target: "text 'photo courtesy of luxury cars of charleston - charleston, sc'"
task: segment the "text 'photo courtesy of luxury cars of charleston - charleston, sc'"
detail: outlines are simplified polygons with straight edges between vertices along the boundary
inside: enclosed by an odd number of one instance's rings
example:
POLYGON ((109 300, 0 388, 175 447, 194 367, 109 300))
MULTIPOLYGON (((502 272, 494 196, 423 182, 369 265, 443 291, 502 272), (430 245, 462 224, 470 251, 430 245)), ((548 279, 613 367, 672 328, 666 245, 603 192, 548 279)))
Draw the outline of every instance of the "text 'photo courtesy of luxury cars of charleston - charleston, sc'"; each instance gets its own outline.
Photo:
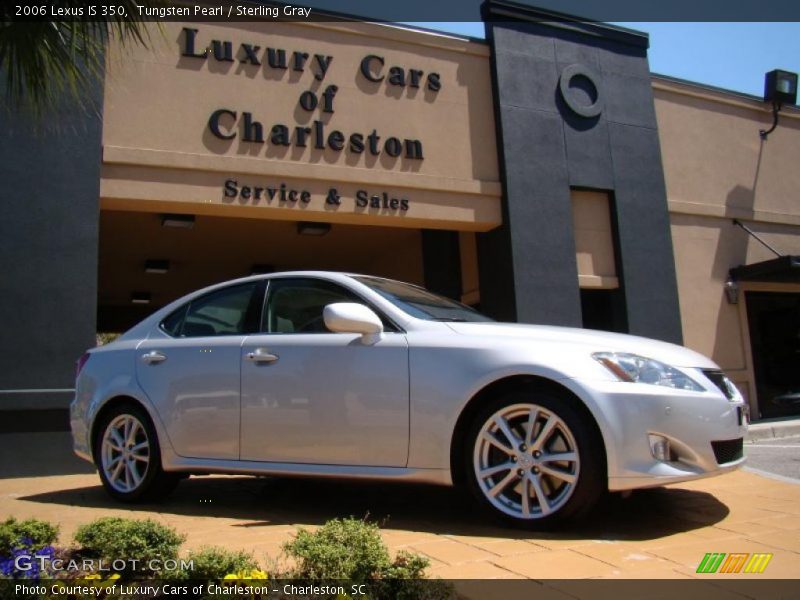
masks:
POLYGON ((151 501, 170 492, 185 476, 195 473, 272 474, 414 481, 447 485, 460 484, 489 515, 517 527, 541 527, 585 514, 605 491, 627 491, 727 473, 742 466, 747 414, 742 395, 713 361, 684 347, 644 338, 598 331, 495 322, 468 307, 417 286, 371 276, 311 271, 255 276, 222 283, 194 292, 153 313, 112 343, 90 350, 81 358, 71 416, 74 452, 97 465, 105 491, 121 502, 151 501))
POLYGON ((235 582, 214 583, 216 582, 182 584, 170 583, 103 583, 99 584, 59 582, 45 585, 18 583, 14 584, 13 591, 16 596, 24 596, 64 598, 85 597, 111 597, 152 598, 167 596, 188 597, 233 597, 314 597, 327 598, 348 597, 357 598, 369 594, 369 587, 364 584, 332 585, 286 583, 278 582, 259 582, 255 580, 239 580, 235 582))

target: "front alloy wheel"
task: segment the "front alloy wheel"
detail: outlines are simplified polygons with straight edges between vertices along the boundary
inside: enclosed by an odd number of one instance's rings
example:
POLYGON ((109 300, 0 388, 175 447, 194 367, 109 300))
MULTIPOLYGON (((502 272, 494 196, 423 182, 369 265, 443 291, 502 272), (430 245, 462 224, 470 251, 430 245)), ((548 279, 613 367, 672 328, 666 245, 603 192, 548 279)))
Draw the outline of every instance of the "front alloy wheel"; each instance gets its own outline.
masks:
POLYGON ((605 485, 605 471, 596 436, 584 417, 565 400, 542 394, 513 393, 489 404, 476 418, 471 431, 472 446, 467 467, 469 484, 479 503, 507 522, 530 527, 542 526, 583 512, 597 500, 605 485))
POLYGON ((556 512, 565 505, 574 491, 580 471, 580 462, 574 437, 566 423, 556 414, 536 404, 515 404, 501 409, 491 416, 482 427, 474 450, 473 465, 479 485, 487 500, 500 511, 514 518, 529 519, 544 517, 556 512))

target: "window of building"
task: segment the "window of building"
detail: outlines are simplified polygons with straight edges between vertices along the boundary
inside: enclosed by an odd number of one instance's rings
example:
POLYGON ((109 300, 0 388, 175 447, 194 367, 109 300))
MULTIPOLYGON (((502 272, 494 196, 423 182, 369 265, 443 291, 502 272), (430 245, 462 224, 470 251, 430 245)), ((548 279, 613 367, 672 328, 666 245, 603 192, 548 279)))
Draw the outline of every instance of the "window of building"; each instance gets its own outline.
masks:
POLYGON ((577 266, 579 282, 583 328, 622 332, 627 332, 627 321, 624 300, 617 273, 614 231, 612 217, 612 197, 609 191, 573 189, 571 195, 577 266))

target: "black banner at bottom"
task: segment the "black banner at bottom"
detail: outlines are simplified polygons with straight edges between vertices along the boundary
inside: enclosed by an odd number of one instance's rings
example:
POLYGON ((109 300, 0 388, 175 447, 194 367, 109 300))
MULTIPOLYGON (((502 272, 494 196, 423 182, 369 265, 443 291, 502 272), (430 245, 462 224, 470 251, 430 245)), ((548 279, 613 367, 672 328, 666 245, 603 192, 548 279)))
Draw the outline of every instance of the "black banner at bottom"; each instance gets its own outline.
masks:
POLYGON ((413 580, 378 580, 365 583, 341 580, 330 581, 314 580, 223 580, 217 581, 181 580, 145 580, 124 582, 99 579, 64 580, 0 580, 0 599, 52 599, 75 600, 94 599, 144 600, 172 598, 250 600, 262 599, 331 600, 428 599, 432 600, 467 599, 606 600, 706 600, 746 598, 756 600, 800 600, 800 584, 799 580, 713 578, 682 580, 449 580, 435 579, 413 580))

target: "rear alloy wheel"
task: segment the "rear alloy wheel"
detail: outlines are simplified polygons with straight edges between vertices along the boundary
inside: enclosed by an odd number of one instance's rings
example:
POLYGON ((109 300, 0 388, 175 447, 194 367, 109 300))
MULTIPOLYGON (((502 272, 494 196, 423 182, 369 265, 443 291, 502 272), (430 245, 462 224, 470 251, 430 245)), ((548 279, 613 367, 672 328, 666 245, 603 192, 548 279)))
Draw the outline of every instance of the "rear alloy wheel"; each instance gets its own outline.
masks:
POLYGON ((471 452, 467 468, 473 493, 484 507, 491 508, 496 516, 515 525, 539 527, 585 511, 603 492, 605 473, 601 473, 603 465, 591 431, 583 419, 566 403, 547 395, 514 393, 490 404, 473 423, 471 452))
POLYGON ((173 490, 179 478, 176 474, 164 472, 161 466, 160 451, 156 434, 148 416, 140 407, 128 405, 117 408, 108 413, 100 424, 95 445, 95 456, 103 485, 109 494, 119 500, 130 502, 153 499, 165 495, 173 490))

